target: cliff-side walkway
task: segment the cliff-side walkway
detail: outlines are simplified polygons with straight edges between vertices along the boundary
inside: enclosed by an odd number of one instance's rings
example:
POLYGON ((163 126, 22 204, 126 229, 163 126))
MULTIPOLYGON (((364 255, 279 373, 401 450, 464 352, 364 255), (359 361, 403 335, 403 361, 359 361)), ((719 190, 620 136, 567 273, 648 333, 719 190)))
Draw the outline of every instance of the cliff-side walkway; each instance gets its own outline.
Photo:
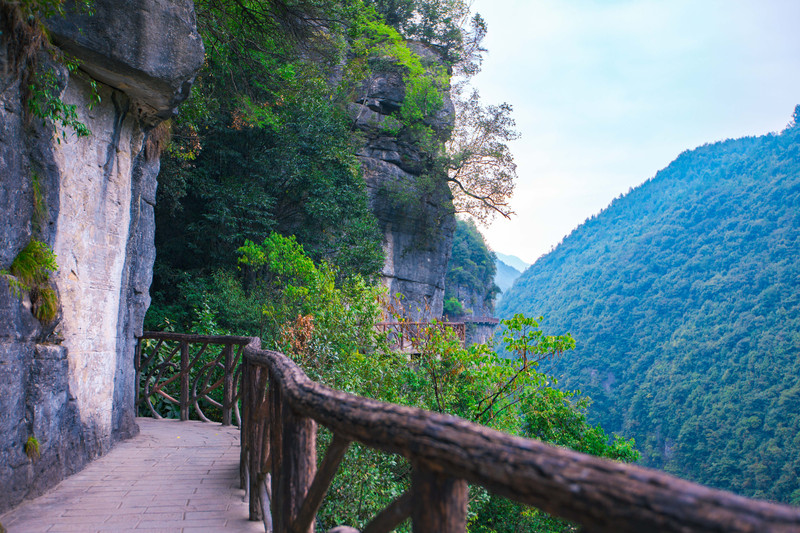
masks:
POLYGON ((0 517, 0 523, 11 533, 60 532, 200 532, 264 532, 262 522, 248 522, 248 505, 239 486, 239 433, 236 427, 190 421, 184 422, 138 418, 141 433, 137 437, 118 444, 107 454, 91 463, 82 471, 66 479, 41 497, 24 503, 0 517))

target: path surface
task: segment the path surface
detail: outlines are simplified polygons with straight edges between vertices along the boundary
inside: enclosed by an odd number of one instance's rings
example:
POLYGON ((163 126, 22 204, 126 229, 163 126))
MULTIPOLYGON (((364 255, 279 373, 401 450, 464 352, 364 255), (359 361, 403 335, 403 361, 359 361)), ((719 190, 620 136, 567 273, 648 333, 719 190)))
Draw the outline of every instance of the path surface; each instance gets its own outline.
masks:
POLYGON ((160 421, 139 417, 140 435, 117 445, 107 454, 91 463, 82 471, 66 479, 45 495, 24 503, 0 517, 0 523, 11 533, 62 532, 198 532, 264 532, 263 523, 247 521, 248 505, 243 501, 244 491, 239 488, 239 433, 237 428, 199 422, 160 421))

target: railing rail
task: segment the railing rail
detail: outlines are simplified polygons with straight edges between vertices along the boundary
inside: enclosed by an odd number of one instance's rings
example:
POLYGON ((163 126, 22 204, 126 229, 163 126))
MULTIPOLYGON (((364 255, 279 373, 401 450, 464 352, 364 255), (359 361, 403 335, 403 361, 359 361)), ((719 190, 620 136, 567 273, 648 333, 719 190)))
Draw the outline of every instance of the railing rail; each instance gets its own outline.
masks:
POLYGON ((485 316, 475 316, 469 315, 467 316, 461 317, 458 319, 465 323, 470 323, 486 325, 499 325, 500 319, 495 317, 485 316))
POLYGON ((294 362, 278 352, 260 349, 260 340, 251 338, 243 350, 241 399, 242 403, 241 475, 250 501, 250 519, 263 519, 267 532, 300 533, 313 531, 314 517, 351 441, 408 458, 412 466, 411 488, 364 527, 363 533, 389 532, 410 516, 414 531, 463 532, 466 526, 467 483, 480 484, 495 493, 584 525, 587 532, 800 532, 800 508, 749 499, 682 480, 658 471, 598 458, 495 431, 455 417, 355 396, 312 382, 294 362), (318 469, 316 457, 316 424, 324 425, 335 435, 318 469))

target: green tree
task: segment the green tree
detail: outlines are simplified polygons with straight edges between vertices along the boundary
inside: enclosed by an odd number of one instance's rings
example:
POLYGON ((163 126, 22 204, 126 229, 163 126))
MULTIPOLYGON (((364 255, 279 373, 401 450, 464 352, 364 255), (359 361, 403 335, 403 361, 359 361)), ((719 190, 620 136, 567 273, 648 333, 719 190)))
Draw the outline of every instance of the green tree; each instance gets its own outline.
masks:
POLYGON ((367 5, 372 5, 388 24, 400 32, 406 39, 417 40, 436 49, 448 64, 454 65, 463 59, 467 50, 465 38, 464 26, 469 17, 470 9, 469 3, 462 0, 367 0, 367 5))
MULTIPOLYGON (((539 327, 541 320, 519 315, 505 322, 504 346, 515 358, 503 358, 488 346, 478 344, 465 349, 453 332, 434 322, 415 334, 416 354, 410 363, 401 357, 375 353, 367 359, 374 363, 358 367, 362 378, 356 381, 367 386, 356 393, 458 416, 493 428, 616 460, 634 461, 639 458, 633 442, 616 437, 611 441, 599 426, 591 426, 586 419, 588 400, 556 388, 555 380, 536 370, 541 360, 558 356, 574 348, 575 342, 570 335, 546 336, 539 327), (376 388, 375 379, 382 384, 376 388)), ((367 519, 407 488, 408 464, 396 458, 379 455, 358 447, 345 462, 334 483, 336 490, 326 504, 322 516, 348 516, 351 524, 364 524, 358 518, 367 519), (380 495, 370 499, 345 488, 362 484, 380 495)), ((470 531, 561 531, 575 529, 570 524, 473 487, 470 496, 470 531)))
MULTIPOLYGON (((238 250, 239 274, 219 281, 228 284, 212 290, 208 301, 215 321, 235 315, 238 309, 256 309, 249 319, 258 323, 239 322, 238 327, 260 327, 264 344, 288 353, 314 379, 351 393, 455 415, 498 429, 614 459, 629 461, 638 458, 632 442, 619 439, 610 442, 601 428, 588 425, 585 414, 589 401, 556 389, 554 380, 536 370, 541 360, 557 357, 574 348, 575 340, 569 335, 546 335, 540 328, 541 320, 517 316, 504 322, 503 343, 513 358, 502 358, 488 346, 477 345, 465 349, 453 332, 435 322, 416 334, 417 355, 409 361, 406 355, 392 352, 385 340, 375 334, 374 324, 379 318, 383 290, 369 285, 357 277, 337 285, 335 271, 328 263, 312 261, 295 239, 273 233, 261 245, 249 242, 238 250)), ((384 454, 356 445, 348 451, 319 516, 323 529, 346 523, 361 526, 408 488, 410 465, 401 457, 384 454)), ((547 524, 554 532, 565 523, 478 490, 471 499, 471 530, 486 531, 500 523, 547 524)), ((332 436, 322 430, 319 441, 320 455, 332 436)))

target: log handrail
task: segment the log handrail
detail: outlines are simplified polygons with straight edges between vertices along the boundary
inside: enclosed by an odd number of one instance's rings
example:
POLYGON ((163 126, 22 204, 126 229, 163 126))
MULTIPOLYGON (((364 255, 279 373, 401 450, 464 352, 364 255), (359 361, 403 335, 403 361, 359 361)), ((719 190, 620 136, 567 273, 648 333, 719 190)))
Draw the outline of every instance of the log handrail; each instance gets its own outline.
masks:
POLYGON ((686 481, 659 471, 603 459, 500 432, 455 417, 359 397, 312 382, 296 364, 281 353, 261 349, 260 340, 253 337, 243 349, 242 396, 242 479, 250 499, 251 519, 263 519, 267 532, 296 533, 313 531, 314 515, 347 446, 351 441, 408 458, 413 468, 411 489, 374 518, 362 531, 372 533, 391 530, 411 515, 414 531, 464 531, 466 520, 466 483, 480 484, 495 493, 584 525, 586 532, 800 532, 800 508, 750 499, 686 481), (335 437, 317 473, 315 440, 317 423, 330 429, 335 437))

